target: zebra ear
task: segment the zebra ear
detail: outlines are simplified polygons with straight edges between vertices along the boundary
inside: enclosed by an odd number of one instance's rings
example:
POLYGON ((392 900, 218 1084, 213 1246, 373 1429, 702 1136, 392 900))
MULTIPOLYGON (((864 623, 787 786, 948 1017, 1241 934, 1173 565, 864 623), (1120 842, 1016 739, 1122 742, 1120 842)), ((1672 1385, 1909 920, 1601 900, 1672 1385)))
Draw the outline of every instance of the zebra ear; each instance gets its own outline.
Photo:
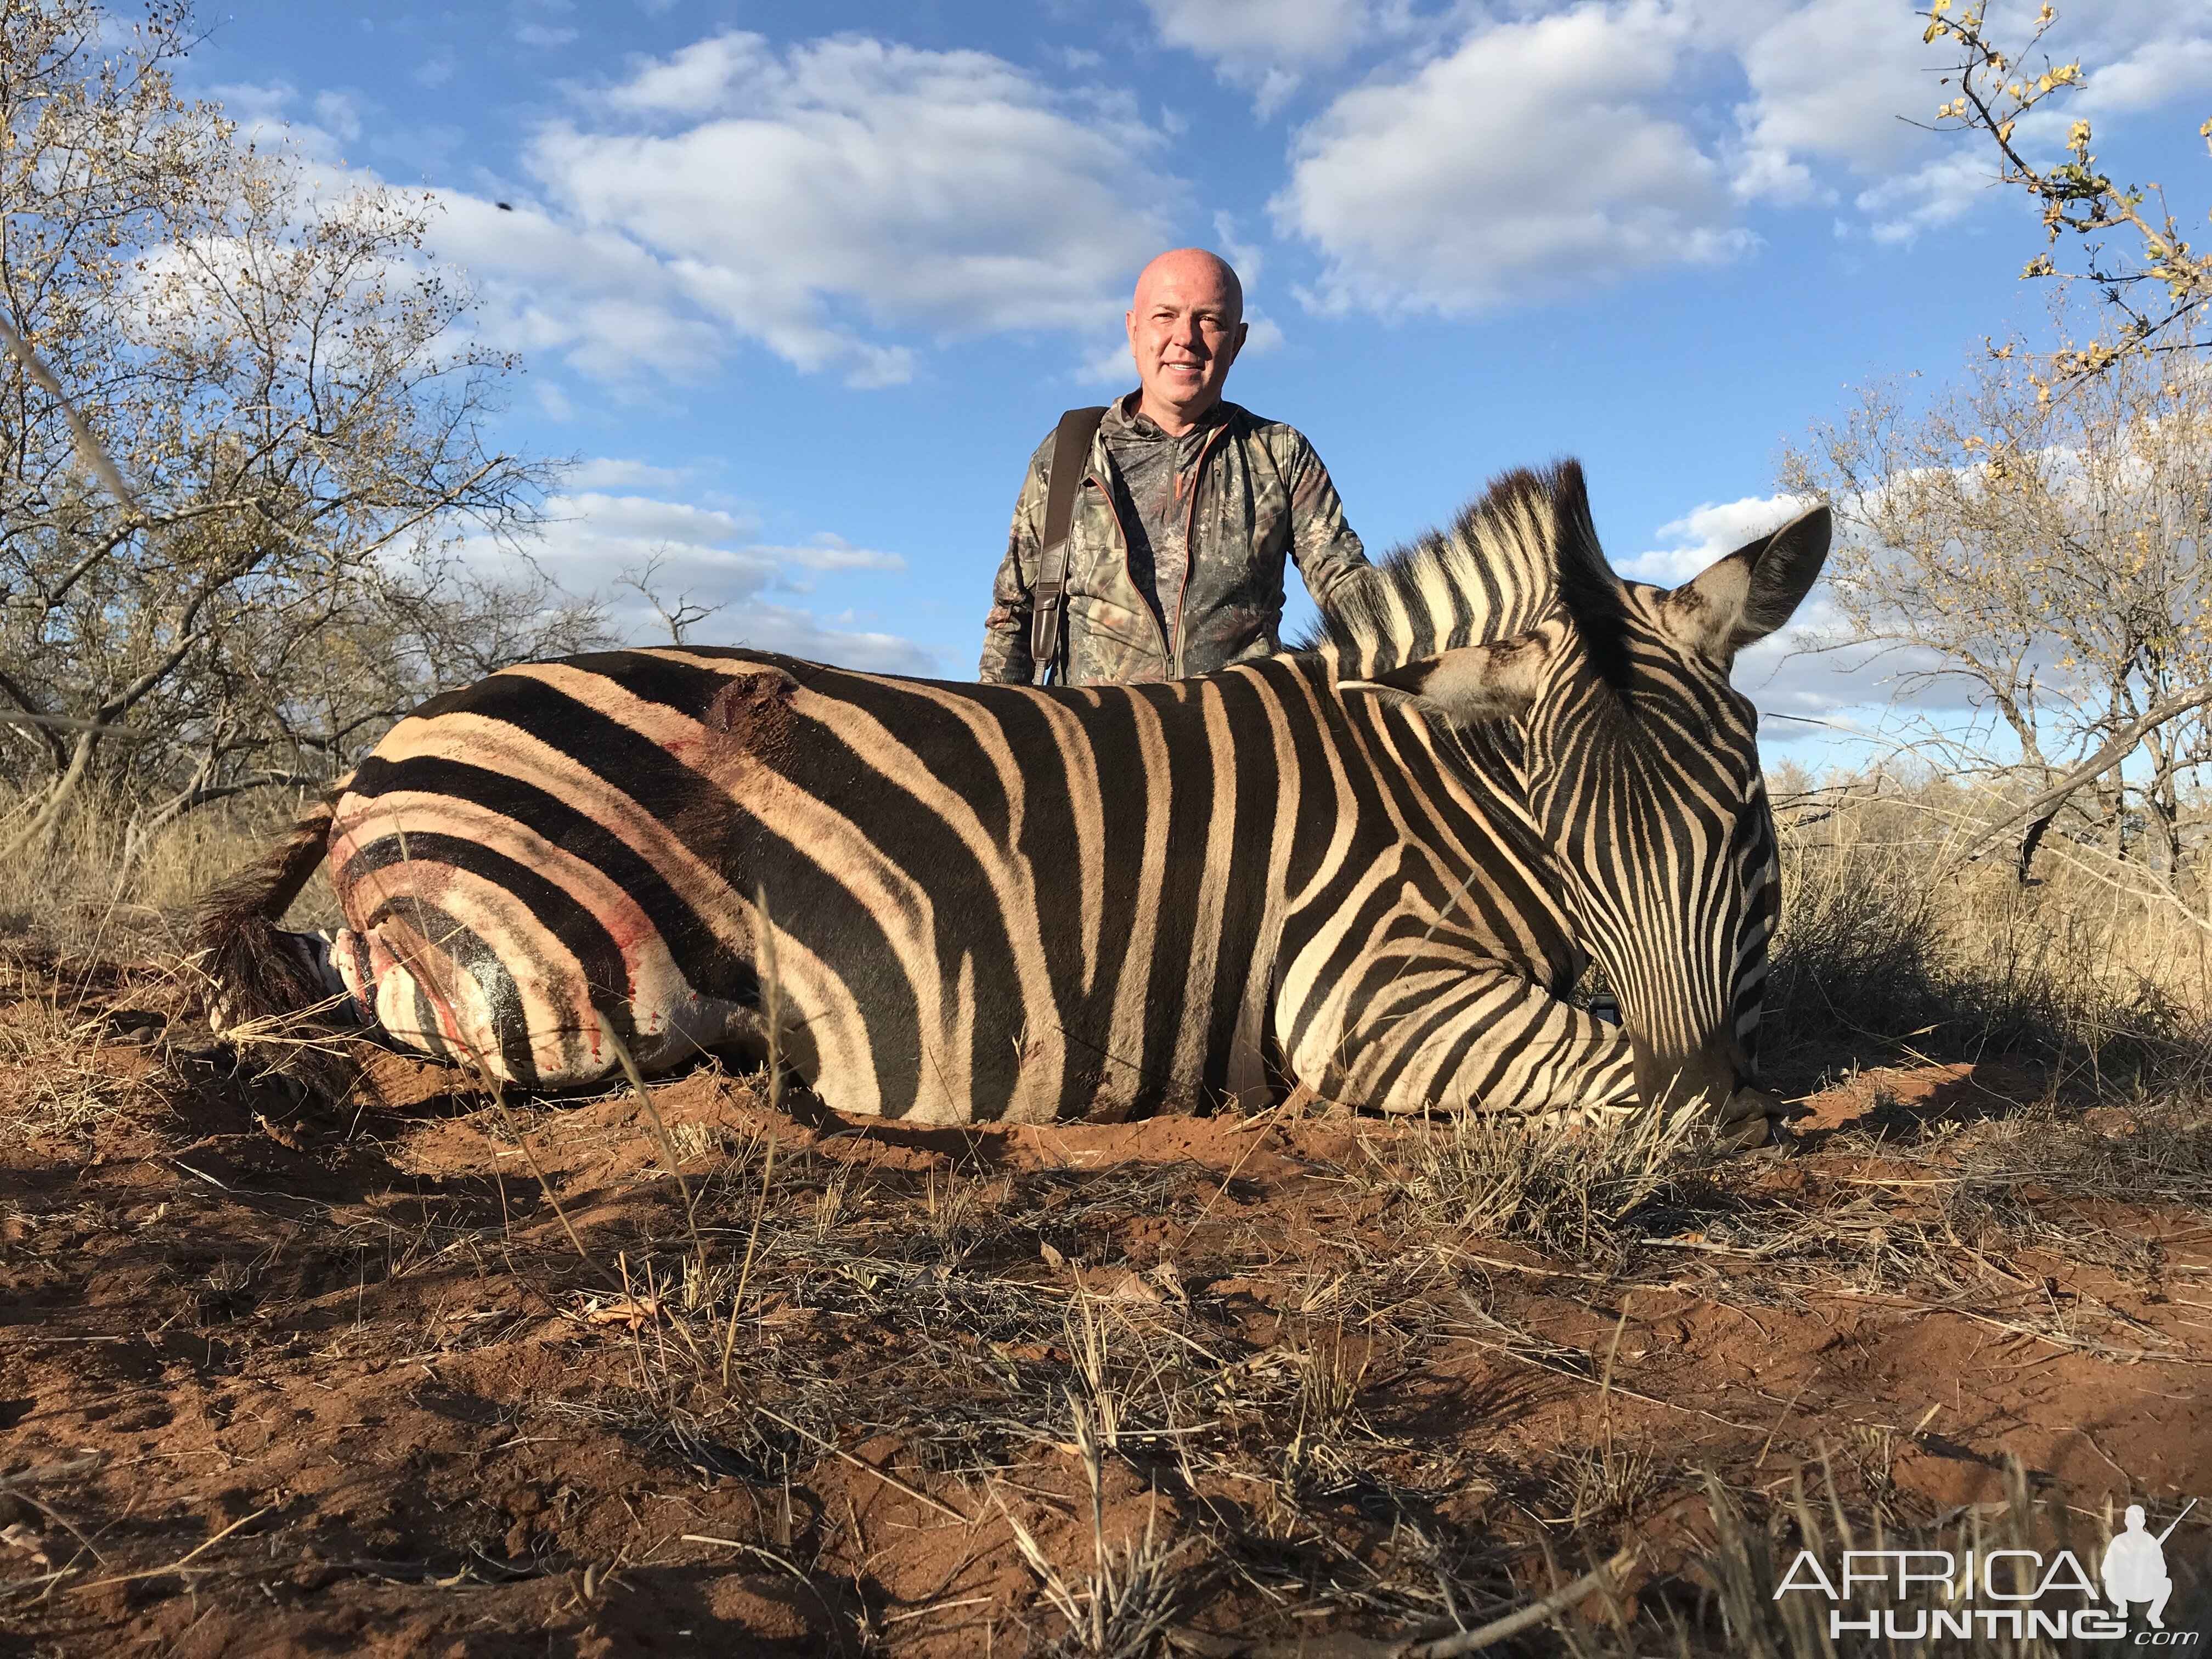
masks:
POLYGON ((1532 631, 1486 644, 1451 649, 1376 676, 1374 683, 1407 693, 1455 723, 1473 723, 1521 716, 1533 702, 1553 645, 1540 631, 1532 631))
POLYGON ((1825 505, 1814 507, 1776 531, 1736 550, 1668 594, 1663 603, 1668 630, 1685 648, 1726 665, 1739 651, 1784 627, 1817 579, 1829 550, 1832 531, 1830 511, 1825 505))

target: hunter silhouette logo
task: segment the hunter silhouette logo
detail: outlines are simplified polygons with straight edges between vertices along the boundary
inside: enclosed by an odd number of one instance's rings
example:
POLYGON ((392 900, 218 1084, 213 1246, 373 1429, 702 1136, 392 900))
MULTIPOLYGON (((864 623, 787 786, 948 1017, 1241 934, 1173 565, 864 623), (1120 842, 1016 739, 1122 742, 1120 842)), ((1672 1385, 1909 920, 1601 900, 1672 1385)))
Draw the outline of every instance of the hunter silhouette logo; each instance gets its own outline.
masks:
POLYGON ((2124 1514, 2125 1529, 2112 1539, 2100 1565, 2106 1595, 2123 1620, 2128 1617, 2130 1602, 2149 1602, 2148 1619, 2152 1629, 2164 1629, 2162 1614, 2173 1589, 2163 1556, 2163 1543, 2197 1502, 2192 1498, 2179 1516, 2155 1537, 2147 1533, 2145 1510, 2140 1504, 2130 1505, 2124 1514))
POLYGON ((1846 1549, 1834 1571, 1810 1549, 1802 1549, 1773 1591, 1774 1598, 1809 1592, 1831 1602, 1826 1623, 1832 1642, 1850 1634, 1905 1642, 1949 1637, 2125 1643, 2130 1647, 2198 1647, 2203 1632, 2167 1629, 2163 1617, 2174 1589, 2163 1546, 2198 1501, 2192 1498, 2160 1533, 2149 1533, 2142 1505, 2128 1506, 2124 1529, 2112 1538, 2100 1562, 2102 1589, 2071 1549, 2040 1550, 2016 1547, 1956 1552, 1935 1549, 1846 1549), (2131 1608, 2145 1606, 2148 1627, 2130 1631, 2131 1608))

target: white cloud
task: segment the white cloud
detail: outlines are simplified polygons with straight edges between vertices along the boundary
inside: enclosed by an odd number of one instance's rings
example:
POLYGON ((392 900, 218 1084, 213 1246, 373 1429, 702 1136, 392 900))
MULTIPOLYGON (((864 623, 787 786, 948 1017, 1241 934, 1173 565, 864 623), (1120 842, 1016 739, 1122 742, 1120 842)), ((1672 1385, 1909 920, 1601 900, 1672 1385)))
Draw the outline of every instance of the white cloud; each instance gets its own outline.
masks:
POLYGON ((570 526, 569 534, 597 541, 709 549, 757 533, 758 520, 720 510, 645 496, 616 495, 586 491, 554 496, 548 503, 548 516, 557 524, 570 526))
POLYGON ((1272 316, 1255 307, 1248 308, 1245 319, 1249 325, 1248 337, 1240 356, 1265 356, 1281 349, 1285 343, 1285 336, 1281 327, 1272 316))
POLYGON ((1674 545, 1614 561, 1620 575, 1670 588, 1694 577, 1714 562, 1784 523, 1808 505, 1795 496, 1779 495, 1768 497, 1750 497, 1727 503, 1706 503, 1659 527, 1657 536, 1674 545))
POLYGON ((635 487, 672 487, 684 483, 690 476, 690 469, 665 467, 633 460, 601 457, 585 459, 566 471, 565 481, 570 488, 586 489, 631 486, 635 487))
POLYGON ((1308 237, 1328 260, 1312 303, 1321 309, 1473 313, 1656 266, 1723 260, 1745 251, 1753 239, 1730 223, 1732 207, 1717 167, 1684 126, 1654 108, 1674 84, 1690 33, 1683 14, 1651 0, 1614 6, 1584 5, 1555 15, 1481 28, 1402 81, 1377 81, 1342 94, 1297 139, 1292 179, 1273 204, 1279 230, 1308 237))
MULTIPOLYGON (((865 671, 931 677, 941 676, 944 670, 935 655, 920 645, 896 635, 860 629, 828 627, 809 613, 781 605, 754 605, 729 618, 717 617, 711 627, 718 642, 738 644, 865 671)), ((706 637, 704 629, 694 640, 706 637)))
MULTIPOLYGON (((1969 135, 1930 133, 1948 48, 1922 43, 1915 0, 1531 0, 1528 4, 1458 10, 1476 20, 1449 45, 1410 55, 1340 95, 1293 141, 1291 179, 1272 203, 1279 234, 1302 237, 1324 257, 1322 279, 1300 298, 1322 311, 1480 313, 1517 301, 1543 300, 1645 269, 1726 260, 1757 246, 1741 215, 1749 204, 1843 204, 1837 231, 1899 245, 1980 209, 1995 169, 1984 144, 1969 135)), ((2022 125, 2019 138, 2034 152, 2054 154, 2073 115, 2148 109, 2212 88, 2212 0, 2111 0, 2069 15, 2051 42, 2087 65, 2087 93, 2022 125)), ((1151 0, 1164 33, 1223 54, 1258 46, 1236 33, 1260 14, 1237 0, 1151 0)), ((2014 40, 2032 28, 2033 0, 1996 0, 1993 29, 2014 40)), ((1325 41, 1342 8, 1316 0, 1285 40, 1325 41)))
POLYGON ((318 126, 348 143, 358 140, 362 131, 361 100, 357 94, 344 90, 326 90, 317 94, 313 104, 318 126))
POLYGON ((1261 244, 1243 239, 1237 217, 1227 210, 1216 210, 1212 222, 1219 254, 1229 261, 1237 272, 1248 299, 1261 281, 1266 264, 1265 250, 1261 244))
POLYGON ((513 0, 514 37, 522 44, 540 48, 554 48, 572 43, 580 33, 574 26, 558 21, 568 17, 574 11, 574 0, 513 0))
POLYGON ((1379 8, 1370 0, 1144 0, 1163 40, 1222 61, 1247 63, 1268 67, 1331 62, 1338 58, 1375 22, 1379 8))
POLYGON ((1404 5, 1380 0, 1144 0, 1162 40, 1212 60, 1224 80, 1254 90, 1260 114, 1270 114, 1297 88, 1306 71, 1340 61, 1354 46, 1380 32, 1404 27, 1404 5))
POLYGON ((857 547, 831 532, 818 532, 802 545, 757 545, 748 551, 815 570, 828 571, 864 570, 904 571, 907 568, 905 560, 899 555, 857 547))
POLYGON ((1869 233, 1877 243, 1911 243, 1921 232, 1957 221, 1988 197, 1994 176, 1989 163, 1977 152, 1954 151, 1930 161, 1916 169, 1890 177, 1859 193, 1854 204, 1868 218, 1869 233))
POLYGON ((655 266, 647 308, 665 315, 672 292, 690 314, 762 343, 803 370, 836 368, 860 385, 902 381, 913 374, 913 346, 883 333, 918 329, 945 338, 1007 331, 1094 329, 1121 309, 1122 284, 1166 236, 1164 210, 1181 190, 1149 165, 1159 137, 1114 100, 1059 96, 1011 64, 978 52, 926 52, 849 35, 779 52, 760 36, 731 32, 651 61, 592 100, 584 119, 551 122, 533 139, 526 160, 571 236, 611 239, 655 266))
POLYGON ((222 105, 225 116, 237 125, 236 143, 272 147, 288 141, 304 159, 315 163, 337 164, 340 137, 313 122, 295 118, 291 112, 299 97, 298 89, 288 82, 280 80, 264 82, 228 82, 210 88, 210 95, 222 105))
MULTIPOLYGON (((1843 623, 1824 581, 1815 586, 1787 626, 1740 653, 1732 674, 1733 684, 1769 716, 1825 720, 1885 708, 1893 699, 1895 677, 1905 668, 1926 665, 1918 655, 1909 661, 1869 646, 1841 646, 1843 623)), ((1778 495, 1702 506, 1660 527, 1656 536, 1668 545, 1614 561, 1623 576, 1670 587, 1690 580, 1716 561, 1785 524, 1810 503, 1797 497, 1778 495)), ((1794 728, 1786 721, 1765 733, 1765 741, 1801 741, 1810 728, 1794 728)))
MULTIPOLYGON (((853 615, 826 620, 767 596, 805 590, 786 574, 787 566, 828 572, 902 572, 907 567, 900 556, 858 547, 827 532, 792 547, 757 544, 760 524, 747 514, 652 496, 580 489, 548 500, 548 521, 524 549, 537 567, 569 592, 595 596, 605 605, 618 635, 632 643, 666 642, 666 629, 653 602, 708 611, 686 635, 692 643, 750 646, 880 672, 931 674, 939 668, 929 650, 893 634, 834 623, 865 621, 853 615)), ((668 473, 633 462, 587 462, 579 475, 668 473)), ((514 555, 478 540, 464 550, 468 558, 493 564, 514 555)))
MULTIPOLYGON (((945 337, 1039 330, 1093 337, 1116 327, 1134 270, 1161 245, 1182 185, 1149 167, 1159 136, 1109 96, 1058 94, 1012 65, 981 53, 918 52, 850 36, 781 53, 751 35, 720 35, 663 60, 644 60, 611 89, 579 96, 583 115, 543 129, 528 156, 544 189, 439 189, 428 239, 433 253, 465 272, 477 301, 465 326, 471 340, 568 367, 629 395, 716 374, 737 338, 757 338, 801 368, 835 367, 861 385, 909 379, 922 332, 945 337)), ((378 182, 374 170, 344 164, 343 143, 380 131, 354 94, 306 97, 286 82, 213 87, 240 125, 240 143, 286 143, 313 166, 314 193, 332 198, 378 182)), ((549 417, 572 418, 580 400, 556 380, 538 376, 526 389, 549 417)), ((666 483, 644 473, 580 474, 575 486, 666 483)))
POLYGON ((1760 7, 1750 33, 1731 40, 1734 16, 1717 15, 1711 25, 1716 39, 1734 47, 1752 94, 1735 112, 1742 133, 1741 154, 1735 158, 1735 186, 1740 195, 1796 202, 1817 195, 1807 158, 1838 159, 1863 173, 1879 173, 1903 167, 1926 145, 1926 136, 1905 118, 1926 122, 1938 100, 1929 69, 1935 57, 1920 41, 1911 0, 1814 0, 1795 9, 1760 7))
POLYGON ((2091 114, 2118 113, 2152 108, 2184 94, 2200 94, 2212 85, 2212 41, 2201 34, 2193 36, 2162 33, 2118 58, 2093 70, 2081 100, 2081 112, 2091 114))
POLYGON ((710 374, 724 353, 726 334, 691 307, 673 275, 659 260, 616 230, 571 225, 526 200, 502 211, 490 200, 460 191, 439 191, 445 211, 430 232, 438 252, 466 268, 479 299, 478 329, 491 344, 531 354, 557 354, 572 367, 602 380, 635 382, 650 373, 683 380, 710 374))

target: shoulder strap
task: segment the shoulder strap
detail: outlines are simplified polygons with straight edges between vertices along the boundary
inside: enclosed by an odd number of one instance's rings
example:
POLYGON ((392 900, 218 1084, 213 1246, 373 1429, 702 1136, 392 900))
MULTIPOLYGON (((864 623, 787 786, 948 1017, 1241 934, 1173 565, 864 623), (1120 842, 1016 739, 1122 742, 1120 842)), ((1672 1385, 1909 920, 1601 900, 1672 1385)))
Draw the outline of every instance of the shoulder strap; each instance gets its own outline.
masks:
POLYGON ((1048 684, 1055 671, 1063 618, 1067 567, 1067 541, 1076 498, 1087 472, 1090 450, 1107 409, 1101 406, 1071 410, 1063 414, 1056 431, 1050 468, 1040 564, 1033 591, 1031 653, 1037 684, 1048 684))

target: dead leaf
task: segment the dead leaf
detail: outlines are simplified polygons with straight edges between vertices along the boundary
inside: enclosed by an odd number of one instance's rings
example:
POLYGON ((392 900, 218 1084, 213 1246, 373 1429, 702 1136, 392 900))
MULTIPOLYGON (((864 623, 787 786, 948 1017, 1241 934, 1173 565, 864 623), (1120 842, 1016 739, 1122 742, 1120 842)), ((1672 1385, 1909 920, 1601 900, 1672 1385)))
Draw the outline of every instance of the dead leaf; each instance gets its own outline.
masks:
POLYGON ((1172 1259, 1164 1257, 1152 1270, 1149 1279, 1178 1304, 1188 1305, 1189 1297, 1172 1259))
POLYGON ((0 1542, 13 1549, 29 1553, 33 1564, 40 1566, 50 1565, 49 1559, 43 1547, 43 1540, 40 1534, 24 1522, 16 1522, 0 1530, 0 1542))
POLYGON ((614 1298, 602 1304, 594 1298, 587 1304, 583 1315, 588 1322, 598 1325, 623 1324, 634 1332, 659 1320, 663 1312, 660 1297, 650 1295, 641 1297, 633 1295, 614 1298))

